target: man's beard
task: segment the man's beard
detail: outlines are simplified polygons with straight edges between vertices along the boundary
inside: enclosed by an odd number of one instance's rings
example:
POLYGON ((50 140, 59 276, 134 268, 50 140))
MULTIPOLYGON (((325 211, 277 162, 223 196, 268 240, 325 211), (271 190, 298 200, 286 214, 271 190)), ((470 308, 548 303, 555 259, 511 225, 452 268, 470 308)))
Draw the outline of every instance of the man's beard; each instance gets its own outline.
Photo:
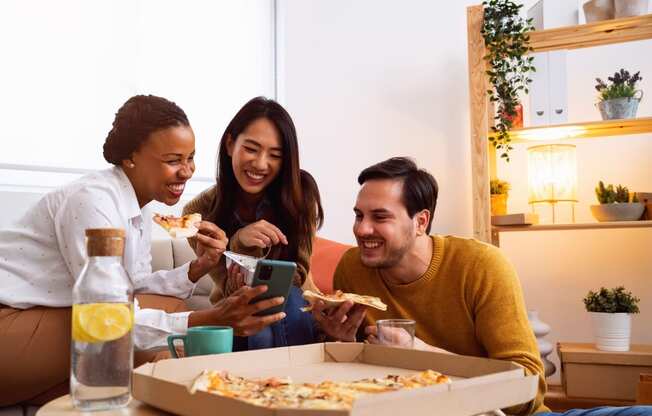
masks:
POLYGON ((386 257, 386 258, 375 261, 367 262, 361 255, 361 261, 364 266, 372 268, 382 269, 386 269, 394 267, 399 264, 404 257, 412 248, 414 244, 415 240, 409 238, 409 234, 405 233, 407 234, 401 240, 405 243, 399 247, 390 250, 386 257))

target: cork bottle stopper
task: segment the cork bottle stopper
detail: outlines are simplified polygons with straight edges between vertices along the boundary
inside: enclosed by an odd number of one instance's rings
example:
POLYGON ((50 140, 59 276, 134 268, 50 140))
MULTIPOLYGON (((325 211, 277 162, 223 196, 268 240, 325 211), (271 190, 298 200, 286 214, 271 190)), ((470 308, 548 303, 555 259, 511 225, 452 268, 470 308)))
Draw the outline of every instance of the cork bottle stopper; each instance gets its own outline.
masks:
POLYGON ((87 252, 88 256, 115 256, 122 257, 124 251, 125 231, 119 228, 98 228, 96 229, 86 229, 85 232, 87 239, 87 252))

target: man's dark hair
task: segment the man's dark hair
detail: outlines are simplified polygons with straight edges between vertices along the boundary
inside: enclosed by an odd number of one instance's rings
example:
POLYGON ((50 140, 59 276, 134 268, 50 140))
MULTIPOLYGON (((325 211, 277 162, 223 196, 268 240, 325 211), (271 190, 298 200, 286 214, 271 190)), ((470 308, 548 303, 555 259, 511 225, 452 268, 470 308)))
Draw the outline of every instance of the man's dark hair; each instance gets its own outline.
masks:
POLYGON ((437 201, 438 191, 438 186, 436 180, 429 172, 418 168, 414 161, 406 157, 394 157, 371 166, 363 170, 358 177, 358 183, 361 185, 369 180, 378 179, 388 179, 401 180, 403 184, 402 195, 402 200, 407 210, 408 215, 412 218, 418 212, 424 209, 430 210, 430 219, 427 228, 425 232, 430 233, 431 226, 437 201))
POLYGON ((131 158, 132 154, 148 139, 150 134, 169 127, 184 126, 189 126, 189 121, 183 110, 174 103, 164 98, 151 95, 136 95, 126 101, 116 114, 111 130, 108 134, 103 149, 104 158, 110 163, 119 166, 123 160, 131 158))

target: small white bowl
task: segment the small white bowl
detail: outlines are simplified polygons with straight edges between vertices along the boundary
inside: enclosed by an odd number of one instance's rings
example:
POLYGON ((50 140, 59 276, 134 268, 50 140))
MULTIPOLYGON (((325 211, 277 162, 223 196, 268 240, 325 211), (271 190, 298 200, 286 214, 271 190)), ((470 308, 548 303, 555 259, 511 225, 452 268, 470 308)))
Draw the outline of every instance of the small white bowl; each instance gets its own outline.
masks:
POLYGON ((646 206, 640 203, 610 203, 606 204, 594 205, 590 206, 591 212, 595 219, 600 222, 621 221, 635 221, 640 219, 646 206))

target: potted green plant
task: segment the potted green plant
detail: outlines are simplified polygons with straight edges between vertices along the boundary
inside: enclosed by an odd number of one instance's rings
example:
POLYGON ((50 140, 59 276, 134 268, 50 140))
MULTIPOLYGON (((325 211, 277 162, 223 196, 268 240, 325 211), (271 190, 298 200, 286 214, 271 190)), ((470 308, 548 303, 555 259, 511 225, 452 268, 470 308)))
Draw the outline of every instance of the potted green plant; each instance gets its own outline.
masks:
POLYGON ((591 205, 590 209, 592 214, 599 222, 618 221, 634 221, 640 219, 645 209, 645 205, 640 203, 636 195, 629 192, 628 188, 621 185, 615 187, 611 184, 605 187, 604 182, 600 181, 595 190, 599 205, 591 205))
POLYGON ((638 106, 643 96, 643 92, 636 89, 636 83, 642 80, 640 76, 640 71, 632 75, 624 69, 621 69, 611 77, 608 77, 608 81, 604 82, 601 78, 596 78, 597 83, 595 87, 599 94, 599 101, 597 105, 599 109, 603 120, 635 118, 638 106))
POLYGON ((589 291, 583 300, 586 310, 591 314, 596 342, 596 348, 600 350, 609 351, 629 351, 631 328, 631 314, 639 313, 638 302, 641 300, 630 293, 622 286, 611 289, 607 289, 603 287, 597 292, 589 291))
POLYGON ((529 44, 529 33, 533 30, 532 19, 524 19, 518 14, 523 4, 517 4, 510 0, 486 0, 482 3, 484 7, 484 20, 481 32, 484 40, 487 53, 484 58, 487 62, 488 66, 486 73, 492 88, 487 91, 490 101, 496 105, 495 124, 492 128, 495 134, 488 138, 502 158, 509 162, 509 152, 512 148, 509 132, 518 118, 519 94, 528 92, 528 85, 532 81, 529 77, 530 71, 535 71, 532 56, 527 56, 532 50, 529 44))
POLYGON ((511 188, 508 182, 497 179, 490 180, 491 211, 491 215, 505 215, 507 212, 507 202, 508 192, 511 188))

